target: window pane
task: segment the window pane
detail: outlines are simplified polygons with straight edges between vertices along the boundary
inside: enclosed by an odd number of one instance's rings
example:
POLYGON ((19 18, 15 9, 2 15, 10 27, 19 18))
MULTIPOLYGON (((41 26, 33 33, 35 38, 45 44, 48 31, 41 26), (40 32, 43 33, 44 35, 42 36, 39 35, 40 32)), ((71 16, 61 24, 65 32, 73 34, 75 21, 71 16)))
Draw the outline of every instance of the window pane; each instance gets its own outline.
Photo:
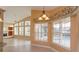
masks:
POLYGON ((24 21, 22 21, 21 24, 21 26, 24 26, 24 21))
POLYGON ((70 24, 71 26, 70 21, 70 17, 67 18, 63 19, 62 19, 59 21, 54 22, 53 25, 53 34, 54 32, 53 36, 54 35, 52 39, 53 39, 53 42, 61 46, 65 47, 70 48, 70 24))
POLYGON ((63 22, 62 25, 62 37, 63 39, 61 45, 66 47, 70 47, 70 21, 66 22, 63 22))
POLYGON ((24 27, 19 27, 19 35, 24 35, 24 27))
POLYGON ((62 37, 63 39, 62 41, 61 39, 61 44, 63 47, 67 47, 70 48, 70 35, 65 33, 64 33, 62 37))
POLYGON ((57 21, 57 22, 53 24, 53 31, 54 35, 52 39, 53 39, 53 42, 59 44, 60 42, 61 37, 60 36, 60 32, 61 30, 60 25, 61 25, 59 21, 57 21))
POLYGON ((35 31, 36 37, 35 35, 36 39, 36 40, 43 41, 47 41, 48 39, 48 34, 47 36, 48 32, 48 24, 46 23, 42 24, 35 24, 35 31))
POLYGON ((25 27, 25 36, 30 36, 30 27, 25 27))
POLYGON ((25 36, 30 36, 30 21, 25 21, 25 36))
POLYGON ((18 23, 17 23, 13 26, 18 26, 18 23))
POLYGON ((55 23, 53 24, 54 32, 60 32, 60 28, 59 30, 60 26, 60 23, 55 23))
POLYGON ((59 44, 60 42, 60 38, 61 40, 60 34, 55 33, 53 39, 54 39, 53 42, 59 44))
POLYGON ((25 25, 30 25, 30 21, 25 21, 25 25))
POLYGON ((19 35, 21 35, 21 27, 19 27, 19 35))
POLYGON ((14 27, 14 34, 17 35, 18 35, 18 27, 14 27))
POLYGON ((21 35, 24 35, 24 27, 21 27, 21 35))

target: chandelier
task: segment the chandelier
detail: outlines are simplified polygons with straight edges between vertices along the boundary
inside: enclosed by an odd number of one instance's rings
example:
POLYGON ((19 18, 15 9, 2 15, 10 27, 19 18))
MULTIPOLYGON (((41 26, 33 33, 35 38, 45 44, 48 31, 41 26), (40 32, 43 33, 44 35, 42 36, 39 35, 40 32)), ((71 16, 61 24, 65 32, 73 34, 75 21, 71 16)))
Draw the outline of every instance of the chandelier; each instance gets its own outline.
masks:
POLYGON ((46 14, 44 8, 43 6, 43 8, 42 15, 37 19, 40 21, 45 21, 49 20, 49 18, 46 14))

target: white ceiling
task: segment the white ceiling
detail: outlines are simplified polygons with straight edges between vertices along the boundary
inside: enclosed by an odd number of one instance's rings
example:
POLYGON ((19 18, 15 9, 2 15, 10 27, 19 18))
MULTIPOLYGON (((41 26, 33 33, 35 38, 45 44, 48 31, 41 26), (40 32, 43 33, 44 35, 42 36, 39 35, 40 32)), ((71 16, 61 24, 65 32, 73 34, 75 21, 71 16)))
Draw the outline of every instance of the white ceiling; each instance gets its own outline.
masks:
MULTIPOLYGON (((4 14, 4 22, 7 22, 14 23, 14 21, 22 20, 25 16, 26 17, 31 16, 31 9, 38 10, 43 10, 43 7, 44 6, 34 6, 30 7, 28 6, 0 6, 0 8, 4 9, 5 10, 6 10, 4 14)), ((48 6, 44 7, 45 10, 48 10, 56 8, 56 6, 48 6)))
POLYGON ((7 7, 4 6, 2 7, 0 7, 1 8, 5 10, 4 17, 4 22, 10 22, 14 23, 12 22, 17 21, 23 19, 25 17, 31 16, 31 8, 30 7, 22 6, 24 7, 19 6, 21 7, 17 6, 5 6, 7 7))

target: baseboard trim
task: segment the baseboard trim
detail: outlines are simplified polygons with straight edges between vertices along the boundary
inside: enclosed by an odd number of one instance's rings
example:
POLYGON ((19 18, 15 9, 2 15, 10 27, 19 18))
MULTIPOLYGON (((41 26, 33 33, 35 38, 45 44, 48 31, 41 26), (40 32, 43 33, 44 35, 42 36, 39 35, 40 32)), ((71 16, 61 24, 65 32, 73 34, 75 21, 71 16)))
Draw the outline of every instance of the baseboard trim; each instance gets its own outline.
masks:
POLYGON ((32 45, 32 46, 36 46, 48 48, 55 52, 59 52, 59 51, 51 47, 43 45, 33 44, 32 45))

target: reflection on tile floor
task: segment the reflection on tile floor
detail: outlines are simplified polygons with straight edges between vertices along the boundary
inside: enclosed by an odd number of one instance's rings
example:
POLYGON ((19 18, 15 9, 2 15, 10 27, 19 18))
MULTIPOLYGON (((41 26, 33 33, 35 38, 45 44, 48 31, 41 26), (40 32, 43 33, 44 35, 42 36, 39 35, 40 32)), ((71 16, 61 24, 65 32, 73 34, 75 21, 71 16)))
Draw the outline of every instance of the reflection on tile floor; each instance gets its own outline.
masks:
POLYGON ((6 39, 2 40, 5 41, 3 42, 7 44, 3 47, 3 51, 6 52, 52 52, 52 50, 50 50, 50 49, 37 46, 31 46, 31 42, 23 39, 17 39, 14 38, 10 39, 6 39))

